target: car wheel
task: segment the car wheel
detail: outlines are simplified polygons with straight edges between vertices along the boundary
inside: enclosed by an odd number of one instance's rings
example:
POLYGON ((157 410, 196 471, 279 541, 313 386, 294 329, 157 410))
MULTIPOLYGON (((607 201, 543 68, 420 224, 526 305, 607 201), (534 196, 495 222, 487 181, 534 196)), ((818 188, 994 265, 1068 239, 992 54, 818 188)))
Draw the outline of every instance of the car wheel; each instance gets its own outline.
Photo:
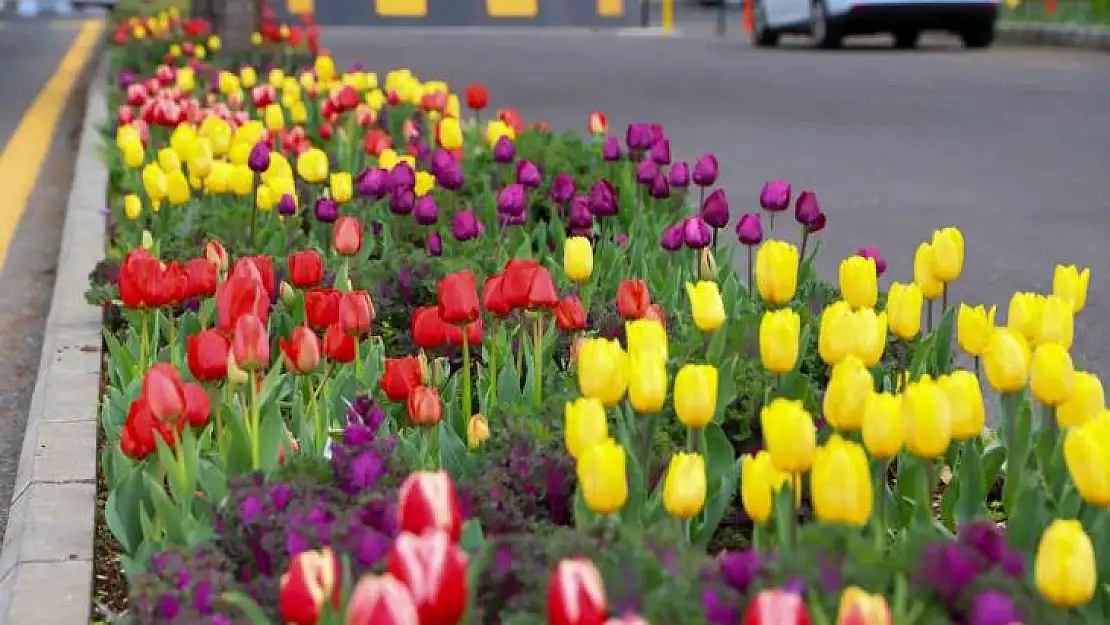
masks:
POLYGON ((899 49, 912 49, 918 46, 920 35, 920 31, 914 30, 901 30, 893 33, 895 47, 899 49))
POLYGON ((754 45, 758 47, 772 47, 777 45, 779 40, 779 32, 769 27, 767 23, 765 8, 761 0, 755 0, 753 8, 753 23, 752 36, 754 45))
POLYGON ((809 31, 815 46, 824 49, 838 48, 842 42, 842 36, 837 29, 835 24, 830 22, 823 0, 816 0, 811 6, 809 31))
POLYGON ((994 40, 995 34, 995 30, 993 22, 989 22, 967 28, 960 33, 961 38, 965 47, 971 49, 978 49, 990 47, 994 40))

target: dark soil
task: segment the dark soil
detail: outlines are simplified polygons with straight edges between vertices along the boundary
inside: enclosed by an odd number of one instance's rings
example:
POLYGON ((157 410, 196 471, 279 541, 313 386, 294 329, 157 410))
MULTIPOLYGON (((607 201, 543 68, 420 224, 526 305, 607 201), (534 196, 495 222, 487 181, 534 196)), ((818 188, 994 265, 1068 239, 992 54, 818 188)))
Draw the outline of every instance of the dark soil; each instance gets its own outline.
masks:
MULTIPOLYGON (((104 513, 109 491, 98 461, 97 481, 98 485, 94 535, 94 559, 92 604, 91 611, 93 623, 113 622, 127 608, 128 586, 119 561, 119 546, 107 526, 104 513)), ((97 439, 97 457, 100 458, 106 445, 106 437, 102 428, 98 428, 97 439)), ((101 388, 102 394, 107 388, 107 379, 102 375, 101 388)), ((107 349, 103 353, 102 372, 106 364, 107 349)))

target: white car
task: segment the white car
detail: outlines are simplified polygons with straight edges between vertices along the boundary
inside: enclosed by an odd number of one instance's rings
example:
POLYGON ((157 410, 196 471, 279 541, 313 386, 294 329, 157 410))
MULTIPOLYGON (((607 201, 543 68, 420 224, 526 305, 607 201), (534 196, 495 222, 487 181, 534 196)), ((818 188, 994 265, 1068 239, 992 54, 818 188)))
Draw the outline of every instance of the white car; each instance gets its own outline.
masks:
POLYGON ((811 35, 815 46, 822 48, 837 48, 845 36, 890 33, 897 48, 914 48, 921 33, 928 30, 952 32, 959 36, 967 48, 985 48, 993 44, 999 0, 754 0, 752 37, 756 46, 765 47, 776 45, 782 33, 811 35))

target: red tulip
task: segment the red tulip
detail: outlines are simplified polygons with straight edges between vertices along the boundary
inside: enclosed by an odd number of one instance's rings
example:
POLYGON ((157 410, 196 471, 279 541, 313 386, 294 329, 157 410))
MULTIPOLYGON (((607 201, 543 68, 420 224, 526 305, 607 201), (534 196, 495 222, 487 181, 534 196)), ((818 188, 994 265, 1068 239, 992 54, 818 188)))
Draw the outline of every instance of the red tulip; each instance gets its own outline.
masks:
POLYGON ((504 123, 512 127, 516 135, 519 136, 524 133, 524 119, 520 112, 514 108, 507 108, 498 110, 498 118, 504 123))
POLYGON ((267 367, 270 361, 269 340, 266 327, 263 321, 253 314, 247 314, 242 316, 237 320, 232 341, 232 351, 235 361, 240 368, 249 371, 267 367))
POLYGON ((368 575, 363 576, 353 590, 347 609, 345 625, 421 625, 416 605, 408 587, 389 573, 380 576, 368 575))
POLYGON ((216 295, 217 321, 217 329, 226 335, 232 334, 239 318, 245 315, 252 315, 264 322, 268 319, 270 303, 270 299, 261 282, 251 277, 242 275, 237 277, 231 277, 218 287, 216 295))
POLYGON ((479 306, 475 276, 469 270, 462 270, 445 276, 438 281, 438 304, 440 317, 445 323, 462 325, 471 323, 479 317, 479 306))
POLYGON ((357 346, 357 341, 355 337, 344 332, 342 328, 337 324, 333 324, 327 328, 324 339, 323 346, 325 355, 331 360, 335 362, 346 363, 353 362, 356 356, 357 346))
MULTIPOLYGON (((484 337, 484 327, 483 320, 479 317, 476 321, 465 326, 467 343, 469 348, 480 345, 484 337)), ((446 343, 452 346, 459 347, 463 346, 463 330, 461 326, 448 325, 444 324, 445 331, 444 334, 446 343)))
POLYGON ((432 350, 439 349, 446 342, 446 329, 455 327, 444 323, 439 315, 439 310, 437 306, 424 306, 416 309, 413 314, 411 325, 411 330, 414 342, 419 348, 432 350))
POLYGON ((197 428, 202 428, 208 424, 211 409, 209 396, 205 388, 198 384, 192 383, 183 383, 184 396, 186 401, 184 418, 186 423, 191 426, 197 428))
POLYGON ((421 622, 430 625, 454 625, 460 622, 466 610, 468 596, 467 569, 468 559, 466 553, 453 542, 448 534, 440 529, 420 534, 402 533, 395 541, 388 559, 388 571, 409 588, 417 608, 421 622))
POLYGON ((339 305, 339 324, 345 332, 354 336, 362 336, 368 333, 375 315, 375 309, 368 292, 363 290, 342 293, 339 305))
POLYGON ((341 570, 338 561, 327 547, 319 551, 310 550, 301 552, 292 557, 288 570, 280 579, 278 602, 279 615, 282 622, 297 625, 315 625, 319 619, 324 606, 330 601, 337 609, 341 587, 341 570))
POLYGON ((179 264, 171 262, 162 267, 162 273, 152 286, 153 290, 150 305, 156 307, 172 306, 181 303, 185 298, 188 286, 188 277, 184 270, 179 264))
POLYGON ((618 288, 617 299, 618 310, 621 316, 627 319, 639 319, 645 316, 651 304, 648 288, 644 280, 634 279, 629 279, 621 282, 618 288))
POLYGON ((276 287, 276 283, 272 258, 268 256, 246 256, 238 259, 231 265, 230 277, 246 276, 251 277, 259 281, 267 295, 274 294, 276 287))
POLYGON ((595 110, 588 115, 588 128, 590 133, 596 135, 603 135, 608 132, 609 122, 607 117, 604 113, 595 110))
POLYGON ((666 327, 667 323, 666 315, 661 305, 657 303, 654 303, 649 306, 644 316, 645 319, 657 321, 666 327))
POLYGON ((218 283, 218 271, 215 265, 203 258, 197 258, 189 261, 185 266, 186 284, 185 297, 208 297, 215 294, 218 283))
POLYGON ((125 308, 134 309, 149 307, 154 297, 152 286, 160 279, 162 272, 161 263, 142 248, 137 248, 128 252, 121 265, 119 275, 119 288, 120 298, 125 308))
POLYGON ((810 625, 811 622, 807 607, 800 594, 779 589, 771 589, 760 592, 748 605, 745 611, 742 625, 810 625))
POLYGON ((339 321, 339 307, 342 296, 337 290, 328 288, 314 288, 305 293, 306 322, 312 329, 321 330, 328 328, 339 321))
POLYGON ((380 129, 371 129, 366 134, 364 138, 364 147, 367 154, 375 157, 379 156, 381 152, 392 147, 392 140, 388 133, 380 129))
POLYGON ((508 262, 502 275, 501 290, 508 304, 514 308, 555 308, 558 303, 558 296, 550 272, 535 260, 521 260, 513 259, 508 262))
POLYGON ((465 89, 465 94, 467 107, 474 110, 481 110, 487 107, 488 103, 488 93, 487 89, 484 85, 475 83, 468 85, 465 89))
POLYGON ((582 303, 577 296, 569 295, 561 300, 555 310, 556 324, 560 331, 566 333, 582 330, 586 329, 586 314, 582 303))
POLYGON ((314 250, 308 250, 290 254, 287 259, 289 280, 292 285, 299 288, 307 288, 317 286, 323 277, 323 264, 320 254, 314 250))
POLYGON ((159 436, 165 441, 171 444, 174 439, 174 431, 171 424, 156 421, 151 413, 145 397, 141 396, 131 403, 120 437, 120 450, 127 456, 136 460, 142 460, 156 450, 155 434, 159 436))
POLYGON ((294 374, 308 373, 314 370, 320 362, 320 347, 319 340, 314 332, 308 326, 298 326, 293 331, 289 340, 279 339, 279 347, 282 353, 288 370, 294 374))
POLYGON ((190 371, 195 379, 202 382, 220 380, 225 378, 227 374, 227 358, 230 345, 227 339, 216 330, 205 330, 197 334, 188 336, 186 343, 187 360, 190 371))
POLYGON ((437 390, 433 387, 417 386, 411 391, 406 404, 407 412, 411 422, 415 425, 422 426, 435 426, 442 418, 443 405, 437 390))
POLYGON ((586 558, 562 559, 549 579, 547 612, 549 625, 601 625, 605 621, 607 600, 601 576, 592 562, 586 558))
POLYGON ((357 218, 349 216, 341 216, 334 225, 333 236, 333 246, 336 253, 343 256, 349 256, 357 254, 360 251, 362 243, 362 226, 357 218))
POLYGON ((408 400, 414 389, 420 386, 423 382, 423 370, 419 358, 412 356, 401 358, 385 358, 384 371, 380 383, 380 388, 392 402, 404 402, 408 400))
POLYGON ((450 536, 452 541, 458 541, 461 534, 462 520, 459 502, 455 486, 449 473, 441 469, 437 472, 418 471, 411 474, 403 481, 398 493, 398 508, 400 531, 419 535, 431 530, 442 530, 450 536))
POLYGON ((176 369, 169 363, 161 362, 153 365, 143 378, 140 395, 144 397, 152 415, 159 422, 174 422, 185 413, 186 399, 184 393, 183 384, 176 369))
POLYGON ((204 256, 207 260, 215 265, 218 270, 222 271, 228 269, 228 255, 225 248, 217 240, 211 240, 206 243, 204 256))
POLYGON ((484 283, 482 297, 484 306, 486 310, 495 315, 502 317, 506 316, 512 311, 512 307, 508 302, 504 295, 502 288, 503 282, 503 275, 496 274, 487 278, 484 283))

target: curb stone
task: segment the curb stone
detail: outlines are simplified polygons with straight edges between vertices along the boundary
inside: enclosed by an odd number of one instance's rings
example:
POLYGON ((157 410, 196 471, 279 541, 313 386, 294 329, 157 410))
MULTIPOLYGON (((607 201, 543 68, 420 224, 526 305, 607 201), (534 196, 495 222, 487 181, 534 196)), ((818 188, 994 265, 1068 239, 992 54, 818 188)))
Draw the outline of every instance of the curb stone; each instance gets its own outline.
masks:
POLYGON ((1006 44, 1063 47, 1110 52, 1110 27, 1079 25, 1033 23, 1028 24, 1000 22, 997 26, 997 42, 1006 44))
POLYGON ((93 540, 96 488, 96 449, 102 342, 102 312, 83 301, 89 275, 104 252, 105 237, 102 213, 109 174, 98 153, 99 128, 107 118, 107 57, 95 53, 90 64, 96 64, 87 89, 87 102, 59 254, 53 297, 44 331, 42 353, 28 418, 0 561, 0 624, 16 625, 34 623, 69 625, 88 622, 93 570, 93 540))

